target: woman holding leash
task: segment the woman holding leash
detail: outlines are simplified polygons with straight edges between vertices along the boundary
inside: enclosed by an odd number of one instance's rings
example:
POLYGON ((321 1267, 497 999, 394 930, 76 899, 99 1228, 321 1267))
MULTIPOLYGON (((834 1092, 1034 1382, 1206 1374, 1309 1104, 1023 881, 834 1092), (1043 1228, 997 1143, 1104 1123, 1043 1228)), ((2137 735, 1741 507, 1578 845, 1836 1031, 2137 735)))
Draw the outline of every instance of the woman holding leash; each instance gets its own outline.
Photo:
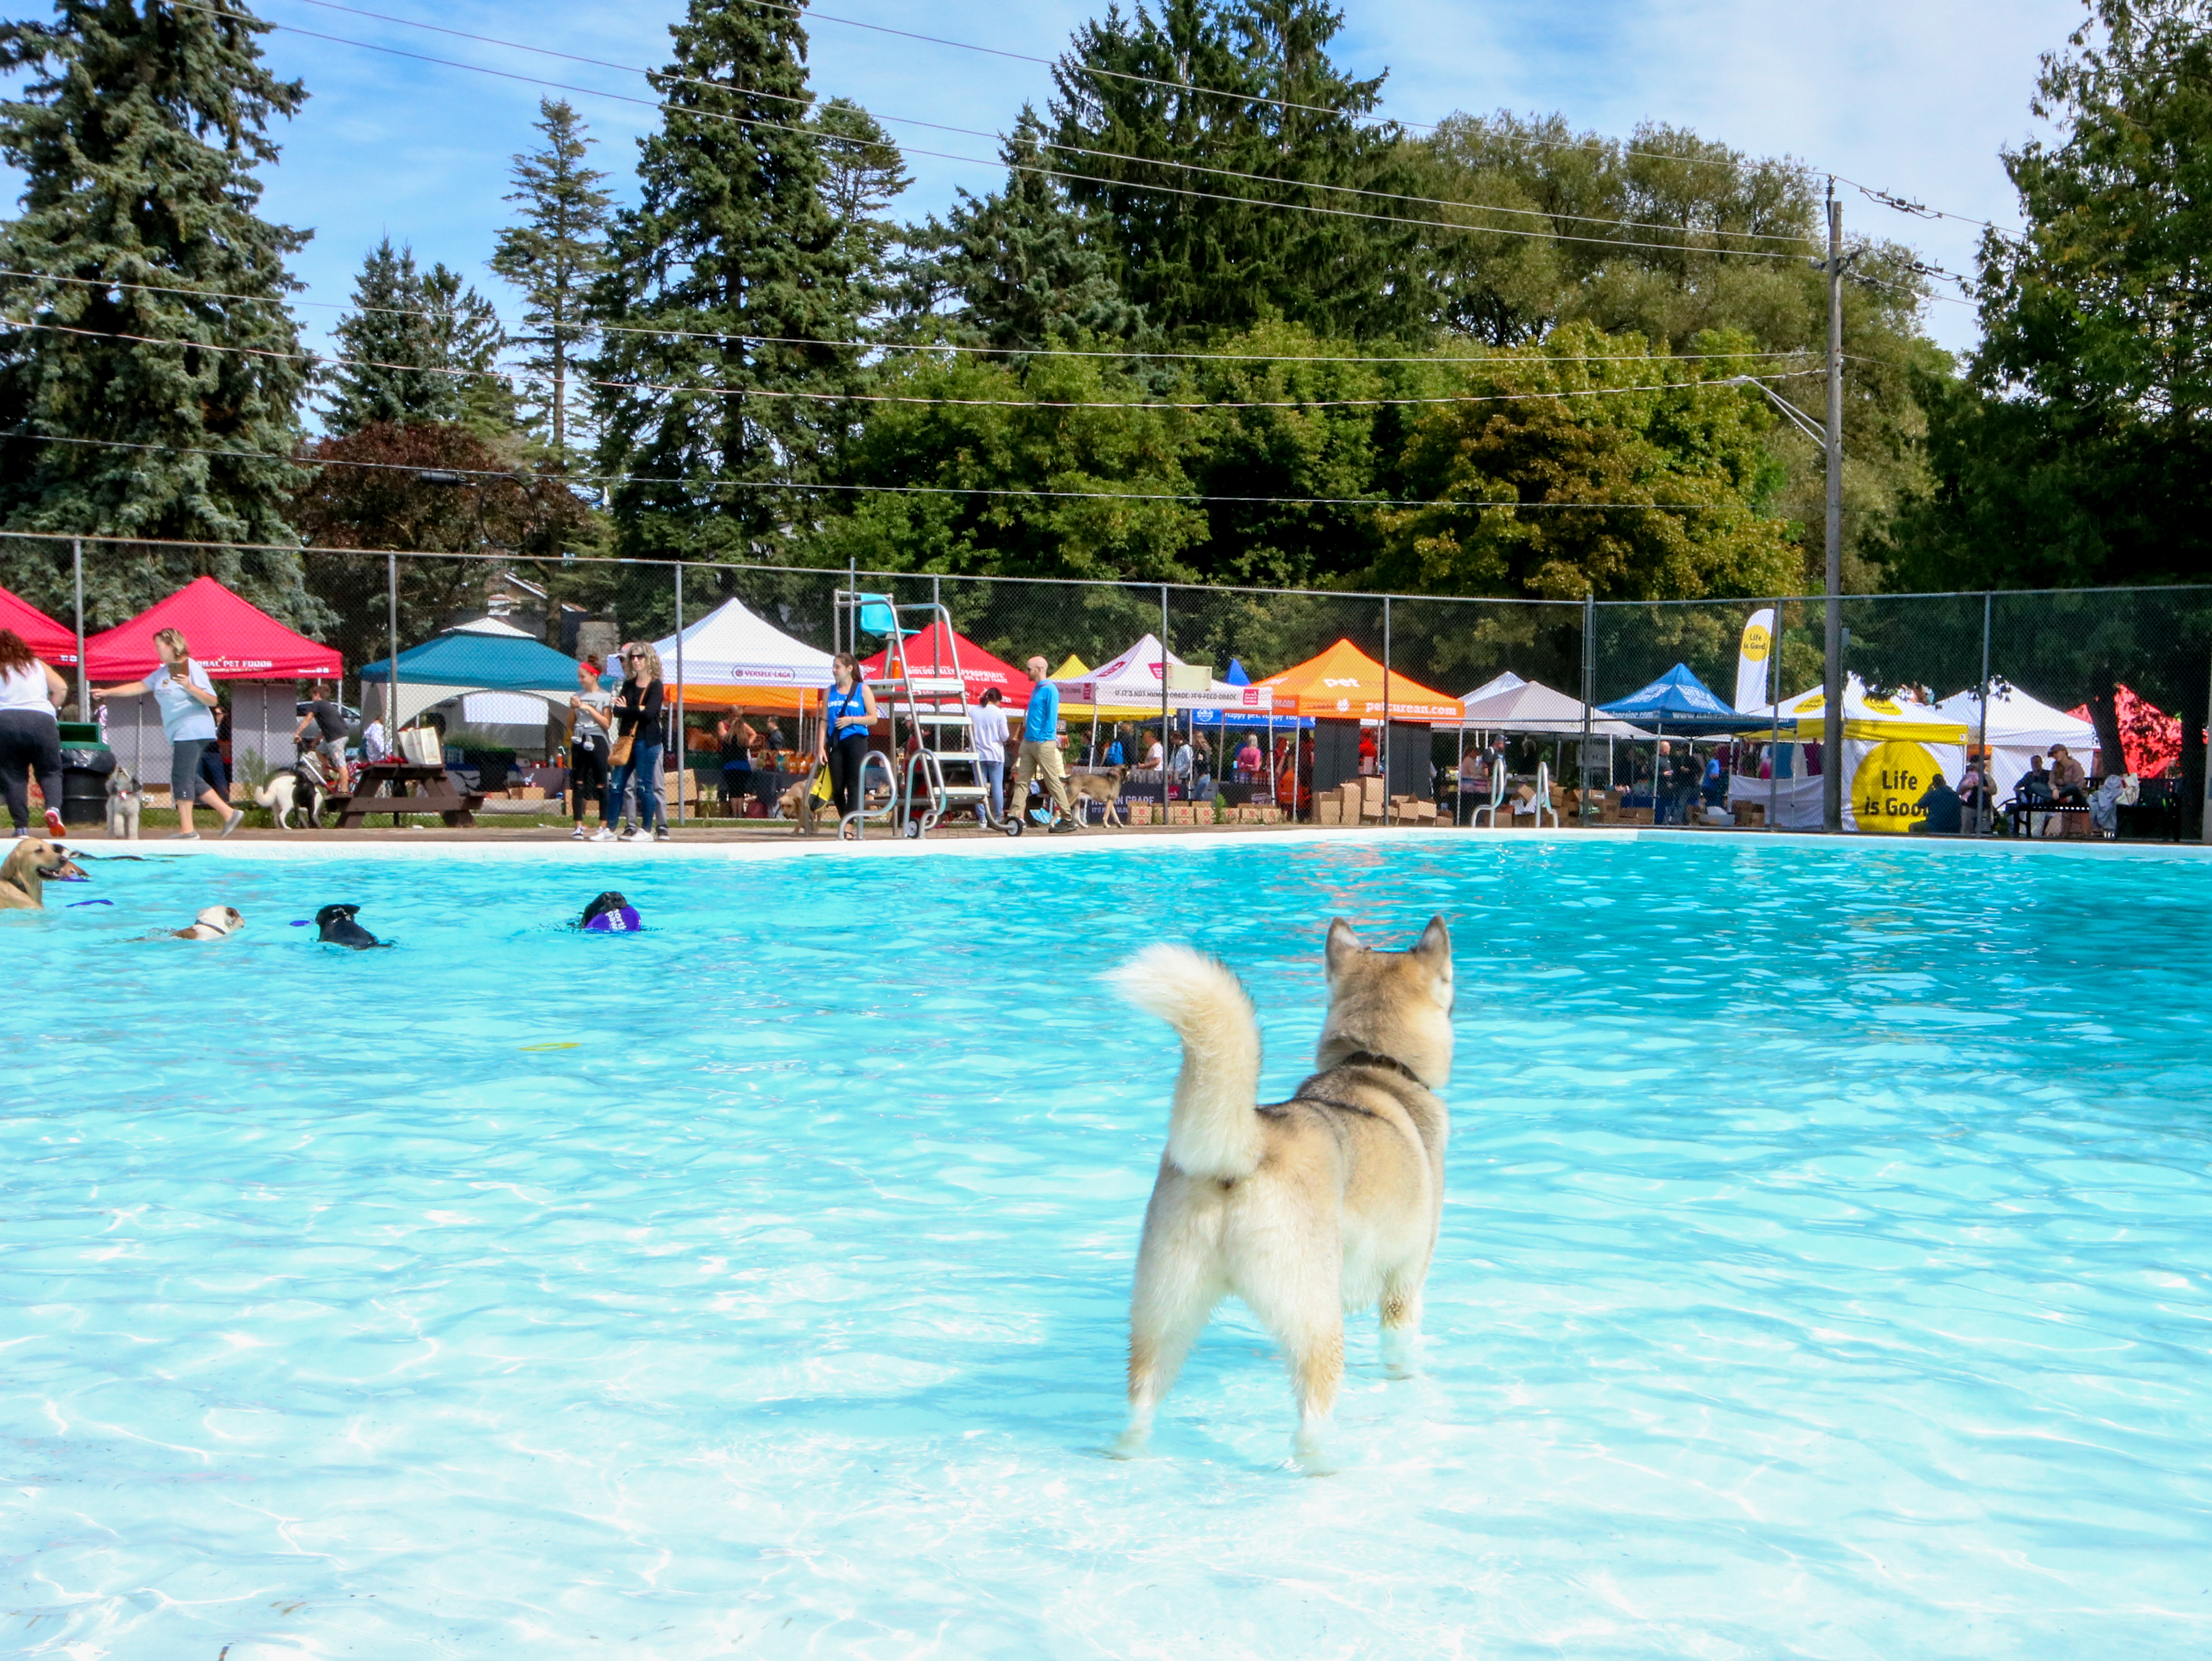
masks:
POLYGON ((160 707, 165 734, 172 746, 172 791, 179 821, 177 840, 198 840, 192 820, 195 798, 204 803, 223 821, 220 835, 227 837, 244 821, 244 811, 235 809, 202 779, 202 761, 219 739, 213 712, 221 701, 204 668, 191 658, 185 634, 172 627, 157 631, 153 639, 162 664, 143 681, 91 689, 96 698, 121 698, 152 694, 160 707))
POLYGON ((34 774, 46 801, 45 824, 48 835, 58 839, 64 831, 58 809, 62 800, 61 760, 57 710, 68 696, 64 678, 34 655, 26 641, 14 630, 0 629, 0 772, 15 836, 29 835, 28 782, 34 774))
POLYGON ((841 821, 862 805, 861 773, 867 752, 869 730, 878 719, 878 708, 872 692, 861 676, 857 660, 850 652, 840 652, 833 660, 833 686, 825 694, 825 730, 823 758, 830 768, 834 809, 841 821))
POLYGON ((586 656, 578 664, 578 690, 570 696, 571 728, 569 750, 573 821, 572 840, 585 840, 584 822, 587 799, 598 804, 602 832, 607 826, 606 794, 610 779, 611 716, 611 696, 601 688, 602 665, 595 656, 586 656))
POLYGON ((609 827, 619 819, 625 792, 635 780, 640 825, 627 839, 639 843, 668 840, 665 814, 659 798, 660 761, 665 742, 663 707, 665 692, 660 660, 650 643, 633 642, 624 647, 621 656, 627 676, 611 709, 616 734, 611 756, 612 769, 601 827, 591 840, 616 840, 620 834, 609 827))

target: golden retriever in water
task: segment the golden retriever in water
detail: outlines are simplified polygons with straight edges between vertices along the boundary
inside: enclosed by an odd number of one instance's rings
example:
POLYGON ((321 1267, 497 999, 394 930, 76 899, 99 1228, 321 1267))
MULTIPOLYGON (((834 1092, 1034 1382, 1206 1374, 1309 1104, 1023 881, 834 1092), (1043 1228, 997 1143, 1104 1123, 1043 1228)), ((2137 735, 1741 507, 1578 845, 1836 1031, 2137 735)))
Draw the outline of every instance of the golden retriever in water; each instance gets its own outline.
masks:
POLYGON ((44 909, 42 888, 46 881, 83 878, 84 874, 61 845, 28 837, 17 840, 0 864, 0 910, 44 909))
POLYGON ((1285 1347, 1301 1415, 1294 1446, 1301 1459, 1314 1461, 1342 1378, 1344 1313, 1379 1307, 1385 1363, 1400 1377, 1410 1372, 1419 1334, 1422 1291, 1439 1228, 1449 1112, 1437 1092, 1448 1082, 1453 1057, 1453 978, 1449 932, 1438 917, 1407 953, 1370 951, 1341 918, 1331 922, 1324 952, 1330 1002, 1313 1075, 1284 1103, 1257 1101, 1261 1047, 1253 1008, 1240 982, 1222 963, 1177 945, 1152 946, 1109 977, 1127 1000, 1170 1021, 1183 1044, 1166 1146, 1146 1216, 1133 1293, 1127 1387, 1130 1417, 1118 1451, 1139 1449, 1190 1347, 1224 1296, 1239 1296, 1285 1347))

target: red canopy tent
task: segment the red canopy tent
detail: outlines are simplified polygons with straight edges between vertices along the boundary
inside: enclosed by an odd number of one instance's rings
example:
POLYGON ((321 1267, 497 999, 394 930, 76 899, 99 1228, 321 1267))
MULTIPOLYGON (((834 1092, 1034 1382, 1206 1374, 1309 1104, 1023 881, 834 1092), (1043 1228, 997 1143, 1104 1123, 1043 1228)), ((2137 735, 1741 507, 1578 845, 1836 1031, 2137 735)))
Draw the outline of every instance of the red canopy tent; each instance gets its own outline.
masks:
POLYGON ((75 632, 5 589, 0 587, 0 627, 12 630, 23 639, 40 658, 52 665, 74 665, 77 659, 75 632))
POLYGON ((305 639, 211 579, 204 575, 124 623, 87 639, 86 657, 91 678, 106 682, 144 678, 161 664, 153 636, 160 628, 175 627, 184 633, 197 660, 214 679, 289 680, 339 677, 343 669, 337 649, 305 639))
MULTIPOLYGON (((949 671, 956 655, 969 700, 975 703, 987 689, 998 689, 1008 708, 1025 709, 1032 686, 1025 673, 1000 659, 945 626, 941 618, 904 640, 903 652, 908 668, 916 674, 927 675, 933 664, 949 671)), ((860 664, 864 681, 883 677, 889 648, 860 664)))
MULTIPOLYGON (((2114 710, 2128 771, 2143 778, 2159 778, 2181 755, 2183 727, 2179 718, 2169 716, 2122 683, 2114 688, 2114 710)), ((2094 719, 2087 702, 2068 712, 2072 718, 2086 721, 2094 719)))

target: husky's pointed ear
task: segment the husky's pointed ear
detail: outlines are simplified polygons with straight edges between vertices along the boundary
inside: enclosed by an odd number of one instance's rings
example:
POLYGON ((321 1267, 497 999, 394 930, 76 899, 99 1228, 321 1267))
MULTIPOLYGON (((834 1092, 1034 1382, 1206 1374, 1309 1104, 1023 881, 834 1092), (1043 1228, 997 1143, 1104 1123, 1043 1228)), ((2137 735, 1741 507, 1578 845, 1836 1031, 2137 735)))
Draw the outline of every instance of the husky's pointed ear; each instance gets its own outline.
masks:
POLYGON ((1344 965, 1354 955, 1366 949, 1346 919, 1339 917, 1333 918, 1328 933, 1325 949, 1325 966, 1328 974, 1333 978, 1340 972, 1344 965))
POLYGON ((1447 926, 1439 914, 1432 917, 1413 950, 1413 955, 1448 976, 1451 964, 1451 945, 1447 926))

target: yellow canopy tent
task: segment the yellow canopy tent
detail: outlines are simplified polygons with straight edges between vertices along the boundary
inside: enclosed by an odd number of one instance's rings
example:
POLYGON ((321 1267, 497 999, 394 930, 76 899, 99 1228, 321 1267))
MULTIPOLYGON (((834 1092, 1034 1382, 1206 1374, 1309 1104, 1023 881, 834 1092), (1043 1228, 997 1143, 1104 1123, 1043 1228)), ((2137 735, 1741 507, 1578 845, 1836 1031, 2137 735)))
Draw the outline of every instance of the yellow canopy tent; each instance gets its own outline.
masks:
MULTIPOLYGON (((1902 834, 1925 815, 1918 800, 1940 772, 1954 785, 1963 773, 1967 726, 1961 719, 1932 706, 1869 693, 1855 674, 1847 678, 1844 700, 1844 828, 1856 831, 1902 834)), ((1826 706, 1823 688, 1817 687, 1781 703, 1773 723, 1785 743, 1819 743, 1824 737, 1826 706)), ((1757 790, 1746 789, 1745 798, 1759 801, 1757 790)))

